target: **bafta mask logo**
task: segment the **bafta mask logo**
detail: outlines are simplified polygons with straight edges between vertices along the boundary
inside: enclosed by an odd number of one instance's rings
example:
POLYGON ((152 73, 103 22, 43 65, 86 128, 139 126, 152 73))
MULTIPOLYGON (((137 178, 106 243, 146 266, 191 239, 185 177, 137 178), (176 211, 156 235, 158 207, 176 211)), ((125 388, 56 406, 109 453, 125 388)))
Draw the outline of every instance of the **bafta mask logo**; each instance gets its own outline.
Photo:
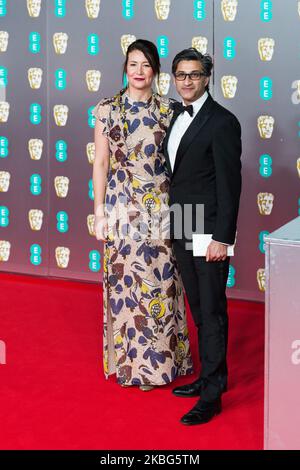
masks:
POLYGON ((90 164, 93 164, 95 160, 95 144, 92 142, 91 142, 86 145, 86 151, 88 160, 90 164))
POLYGON ((257 270, 257 281, 259 289, 261 292, 265 292, 266 284, 266 282, 265 269, 261 268, 257 270))
POLYGON ((297 83, 297 96, 300 101, 300 80, 298 80, 297 83))
POLYGON ((43 222, 43 212, 42 210, 34 209, 30 209, 28 213, 28 217, 31 230, 36 231, 37 231, 41 230, 43 222))
POLYGON ((28 148, 31 160, 40 160, 42 156, 43 148, 43 141, 40 139, 30 139, 28 142, 28 148))
POLYGON ((67 197, 69 188, 69 178, 64 176, 56 176, 54 180, 54 184, 57 197, 62 198, 63 198, 67 197))
POLYGON ((9 103, 5 101, 1 101, 0 104, 0 123, 4 123, 8 121, 9 115, 10 105, 9 103))
POLYGON ((89 233, 91 236, 95 236, 95 227, 94 229, 95 221, 95 216, 93 214, 89 214, 87 217, 87 224, 89 233))
POLYGON ((99 18, 98 17, 100 9, 101 1, 102 0, 86 0, 85 3, 86 10, 88 18, 93 19, 99 18))
POLYGON ((6 31, 0 31, 0 52, 6 52, 7 50, 8 45, 9 33, 6 31))
POLYGON ((68 36, 66 33, 60 32, 56 32, 58 33, 54 33, 53 38, 53 43, 56 54, 60 54, 58 55, 65 54, 68 44, 68 36))
POLYGON ((4 240, 0 240, 0 261, 4 261, 5 262, 9 260, 10 252, 11 245, 9 241, 4 240))
POLYGON ((56 247, 55 251, 55 255, 57 266, 60 268, 67 268, 69 263, 70 255, 70 249, 66 247, 56 247))
POLYGON ((122 51, 124 55, 125 56, 126 56, 127 50, 130 44, 132 44, 135 40, 136 42, 136 38, 134 35, 126 34, 124 35, 122 35, 120 40, 121 44, 122 51))
POLYGON ((31 88, 34 89, 39 89, 41 85, 42 81, 43 71, 41 68, 37 68, 33 67, 35 68, 29 68, 28 71, 28 80, 31 88))
POLYGON ((167 20, 169 15, 171 3, 171 0, 155 0, 155 9, 156 15, 158 20, 167 20))
POLYGON ((271 193, 258 193, 257 196, 257 202, 259 210, 260 215, 270 215, 272 211, 274 202, 274 195, 271 193))
POLYGON ((297 161, 297 170, 299 178, 300 178, 300 158, 298 158, 297 161))
POLYGON ((238 80, 236 76, 229 75, 227 76, 222 76, 221 80, 221 84, 223 95, 226 98, 230 99, 234 98, 236 93, 238 80))
POLYGON ((268 139, 272 137, 275 121, 274 117, 266 115, 262 115, 258 117, 257 122, 259 133, 261 138, 264 139, 268 139))
POLYGON ((7 192, 9 188, 10 182, 10 176, 11 176, 9 172, 5 171, 0 171, 0 192, 7 192))
POLYGON ((236 0, 222 0, 221 4, 221 8, 224 20, 227 21, 234 21, 237 13, 238 1, 236 0))
POLYGON ((275 42, 274 39, 270 38, 260 38, 258 41, 258 48, 260 59, 263 61, 271 61, 274 53, 275 42))
POLYGON ((159 94, 163 96, 168 94, 170 86, 171 81, 171 77, 170 74, 163 72, 159 74, 157 90, 159 94))
POLYGON ((192 47, 194 48, 202 54, 207 54, 208 40, 206 37, 202 36, 197 36, 192 38, 192 47))
POLYGON ((57 126, 65 126, 67 122, 68 116, 69 107, 65 105, 55 105, 53 109, 53 111, 55 122, 57 126))
POLYGON ((98 70, 88 70, 86 73, 86 81, 88 89, 91 92, 98 92, 99 90, 100 85, 101 81, 101 72, 98 70))
POLYGON ((41 0, 27 0, 27 7, 29 16, 35 18, 39 17, 41 8, 41 0))

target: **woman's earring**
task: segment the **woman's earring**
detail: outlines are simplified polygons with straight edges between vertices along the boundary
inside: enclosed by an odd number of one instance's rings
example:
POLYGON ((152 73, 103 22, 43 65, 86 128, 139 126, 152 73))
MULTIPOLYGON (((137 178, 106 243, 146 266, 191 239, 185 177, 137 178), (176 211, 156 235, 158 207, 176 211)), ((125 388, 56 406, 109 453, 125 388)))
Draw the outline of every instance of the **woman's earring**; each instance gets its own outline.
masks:
POLYGON ((128 78, 126 73, 124 73, 123 76, 123 88, 127 88, 128 84, 128 78))

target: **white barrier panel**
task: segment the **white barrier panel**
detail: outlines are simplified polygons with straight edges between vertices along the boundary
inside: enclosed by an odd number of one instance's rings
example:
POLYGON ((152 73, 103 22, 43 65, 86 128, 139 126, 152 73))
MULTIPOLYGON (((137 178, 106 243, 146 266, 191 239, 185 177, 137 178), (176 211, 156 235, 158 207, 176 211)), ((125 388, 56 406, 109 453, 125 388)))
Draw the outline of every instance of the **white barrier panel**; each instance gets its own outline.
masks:
POLYGON ((266 321, 265 344, 265 416, 264 443, 265 449, 300 449, 300 216, 274 232, 265 237, 266 245, 266 321))

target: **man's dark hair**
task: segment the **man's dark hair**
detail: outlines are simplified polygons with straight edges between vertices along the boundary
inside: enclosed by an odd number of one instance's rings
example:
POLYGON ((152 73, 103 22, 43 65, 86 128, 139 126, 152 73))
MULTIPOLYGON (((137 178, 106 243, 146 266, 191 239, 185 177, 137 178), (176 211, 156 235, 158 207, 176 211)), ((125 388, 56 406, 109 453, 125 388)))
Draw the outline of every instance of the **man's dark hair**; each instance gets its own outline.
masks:
POLYGON ((129 54, 134 50, 138 50, 142 52, 148 61, 155 75, 159 75, 160 71, 160 60, 157 48, 154 43, 150 41, 142 39, 138 39, 130 44, 127 50, 126 57, 123 68, 123 77, 126 73, 128 61, 129 54))
MULTIPOLYGON (((213 62, 212 57, 208 54, 203 54, 196 49, 192 47, 191 48, 185 49, 178 53, 174 58, 172 64, 172 71, 173 75, 175 75, 178 65, 181 61, 197 61, 201 64, 203 73, 208 77, 210 77, 213 66, 213 62)), ((209 83, 206 87, 207 92, 209 89, 209 83)))

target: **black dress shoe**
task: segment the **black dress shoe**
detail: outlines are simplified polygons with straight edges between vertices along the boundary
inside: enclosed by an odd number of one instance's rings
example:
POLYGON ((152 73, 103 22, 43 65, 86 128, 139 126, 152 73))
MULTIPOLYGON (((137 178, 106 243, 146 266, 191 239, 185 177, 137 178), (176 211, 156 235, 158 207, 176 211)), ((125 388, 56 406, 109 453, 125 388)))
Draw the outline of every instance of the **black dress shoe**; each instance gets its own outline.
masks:
POLYGON ((172 392, 175 396, 184 397, 193 397, 200 396, 200 393, 203 386, 203 379, 199 379, 195 381, 195 382, 174 388, 172 392))
POLYGON ((206 402, 200 399, 192 410, 186 414, 181 418, 181 423, 188 425, 196 425, 203 424, 208 422, 216 415, 220 414, 222 409, 221 402, 221 398, 220 398, 212 402, 206 402))

